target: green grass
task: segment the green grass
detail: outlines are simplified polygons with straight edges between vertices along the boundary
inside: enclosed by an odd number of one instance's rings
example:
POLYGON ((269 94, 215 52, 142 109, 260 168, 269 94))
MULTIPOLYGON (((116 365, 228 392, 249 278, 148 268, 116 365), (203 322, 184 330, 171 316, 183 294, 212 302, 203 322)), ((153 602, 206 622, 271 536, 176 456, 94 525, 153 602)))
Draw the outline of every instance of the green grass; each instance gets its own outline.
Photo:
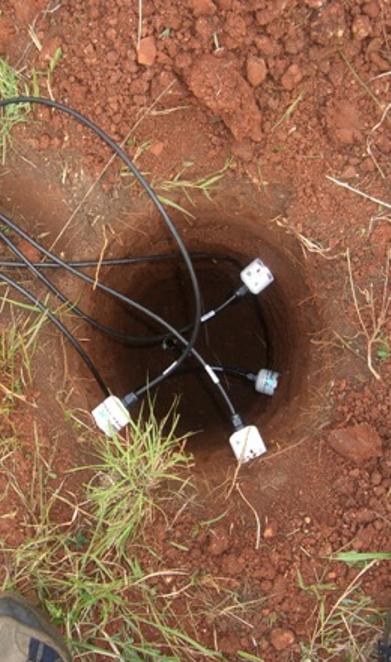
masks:
POLYGON ((90 467, 95 474, 88 487, 88 498, 93 505, 97 521, 94 544, 101 554, 113 548, 122 555, 128 541, 134 539, 140 528, 150 517, 156 505, 155 492, 162 482, 170 481, 180 490, 183 481, 180 477, 180 471, 188 467, 191 458, 183 452, 183 446, 186 438, 177 438, 176 433, 178 417, 173 409, 163 420, 158 421, 152 413, 148 420, 143 421, 144 411, 140 413, 138 420, 131 422, 128 430, 129 436, 128 444, 118 437, 110 438, 101 435, 95 442, 95 450, 97 457, 97 464, 90 467))
POLYGON ((346 563, 351 564, 367 563, 373 561, 391 561, 391 552, 356 552, 352 551, 350 552, 341 552, 337 554, 334 558, 339 561, 342 561, 346 563))
POLYGON ((348 553, 345 559, 342 554, 339 559, 350 563, 360 561, 365 563, 350 584, 338 598, 334 598, 330 606, 330 595, 327 591, 327 586, 312 591, 317 601, 317 621, 310 642, 301 643, 302 655, 301 662, 320 662, 324 660, 333 660, 347 662, 366 662, 372 658, 376 642, 381 634, 383 623, 382 615, 374 605, 371 598, 363 593, 361 586, 362 577, 384 556, 377 554, 361 554, 359 559, 353 557, 354 553, 348 553))
MULTIPOLYGON (((228 588, 221 577, 206 574, 198 567, 183 568, 180 560, 188 556, 192 537, 211 528, 226 516, 226 510, 212 519, 199 521, 187 537, 166 541, 179 551, 172 566, 160 555, 151 535, 156 518, 166 522, 170 532, 170 513, 180 512, 189 502, 189 469, 192 460, 184 449, 186 439, 177 434, 178 418, 175 408, 159 422, 151 409, 132 422, 125 437, 106 438, 86 423, 86 412, 65 410, 69 431, 75 441, 90 449, 97 461, 58 476, 55 463, 58 447, 53 438, 42 443, 37 426, 32 422, 30 439, 18 436, 17 426, 8 437, 3 435, 0 445, 0 473, 6 479, 5 498, 11 494, 13 499, 5 502, 11 513, 2 513, 2 519, 18 511, 24 538, 17 548, 0 541, 0 590, 15 590, 40 604, 66 635, 75 661, 98 662, 109 659, 126 662, 175 662, 225 659, 220 653, 208 649, 199 642, 198 625, 207 622, 213 633, 243 625, 251 629, 268 597, 228 588), (27 486, 25 470, 31 465, 27 486), (24 467, 24 480, 19 470, 22 463, 24 467)), ((376 563, 389 559, 389 553, 342 552, 331 560, 359 564, 356 577, 341 595, 336 585, 323 582, 324 573, 315 583, 306 584, 300 572, 297 577, 298 586, 315 600, 317 620, 311 639, 301 644, 303 662, 317 662, 325 659, 361 662, 368 660, 381 628, 381 616, 360 587, 362 577, 376 563)), ((1 382, 21 396, 33 378, 32 360, 45 318, 32 307, 2 298, 10 307, 10 325, 1 336, 0 353, 1 382)), ((251 652, 241 650, 236 652, 238 660, 265 662, 251 652)))
POLYGON ((192 194, 196 192, 200 192, 206 196, 208 200, 212 200, 212 194, 217 185, 224 177, 232 166, 232 161, 228 158, 223 167, 219 170, 202 177, 194 180, 184 176, 187 170, 194 165, 193 162, 185 163, 183 167, 171 180, 167 180, 160 182, 157 186, 158 190, 164 192, 164 196, 159 193, 159 198, 162 203, 173 208, 189 217, 194 219, 195 217, 189 210, 176 202, 170 196, 176 194, 184 195, 192 206, 193 205, 192 194))
POLYGON ((32 360, 37 348, 38 337, 47 319, 41 312, 32 306, 20 304, 3 297, 0 303, 1 307, 10 302, 10 323, 0 336, 0 413, 2 417, 9 417, 18 401, 27 402, 24 395, 26 388, 32 384, 32 360), (23 312, 28 311, 34 314, 22 315, 18 307, 22 308, 23 312))
MULTIPOLYGON (((7 151, 12 144, 11 132, 14 126, 25 121, 27 116, 30 111, 30 106, 27 104, 19 105, 8 106, 1 111, 0 118, 0 150, 1 160, 3 164, 5 163, 7 151)), ((22 93, 26 93, 27 89, 23 89, 19 74, 2 58, 0 58, 0 99, 15 97, 22 93)))
POLYGON ((63 626, 75 660, 91 660, 111 659, 131 662, 150 660, 169 662, 197 659, 213 660, 222 659, 220 655, 203 647, 194 637, 179 629, 172 607, 172 599, 166 599, 155 581, 169 576, 182 578, 186 573, 162 564, 156 554, 144 544, 143 529, 157 511, 164 512, 165 499, 174 498, 171 488, 175 485, 176 499, 186 484, 187 476, 180 477, 190 460, 183 450, 184 440, 176 437, 177 416, 173 410, 162 422, 158 422, 152 411, 143 423, 141 418, 132 425, 127 439, 109 439, 91 432, 91 442, 97 455, 97 466, 84 467, 83 478, 86 482, 84 498, 69 491, 66 477, 55 487, 52 464, 57 450, 53 448, 50 458, 43 452, 37 433, 34 438, 35 448, 31 483, 28 490, 17 482, 15 467, 17 455, 2 460, 2 468, 28 519, 27 529, 30 533, 18 548, 2 546, 3 567, 8 569, 2 588, 36 596, 55 624, 63 626), (69 511, 65 522, 59 524, 58 511, 60 507, 69 511), (154 559, 153 571, 147 559, 154 559))
MULTIPOLYGON (((171 180, 154 181, 154 187, 158 194, 160 202, 192 219, 196 218, 192 212, 174 199, 176 196, 184 196, 192 207, 194 204, 192 195, 198 192, 206 196, 208 200, 212 200, 212 195, 218 184, 225 176, 232 166, 232 160, 229 158, 221 169, 208 174, 202 177, 193 179, 189 177, 185 177, 185 173, 194 166, 194 162, 185 162, 179 172, 171 180)), ((146 141, 142 145, 138 145, 132 140, 132 147, 135 147, 135 153, 132 160, 135 161, 149 148, 151 141, 146 141)), ((121 169, 121 176, 126 178, 132 177, 131 186, 135 184, 133 176, 126 167, 121 169)), ((148 175, 148 173, 143 172, 142 175, 148 175)))

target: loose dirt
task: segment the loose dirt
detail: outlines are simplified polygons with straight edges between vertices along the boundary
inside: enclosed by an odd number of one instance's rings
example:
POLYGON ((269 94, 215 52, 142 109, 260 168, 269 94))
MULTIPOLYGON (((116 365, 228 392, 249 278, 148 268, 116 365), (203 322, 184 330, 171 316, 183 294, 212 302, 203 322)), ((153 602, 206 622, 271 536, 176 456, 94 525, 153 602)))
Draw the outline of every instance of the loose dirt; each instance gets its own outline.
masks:
MULTIPOLYGON (((353 280, 367 329, 381 307, 391 233, 388 211, 326 180, 328 174, 388 202, 391 146, 389 114, 391 56, 389 3, 381 0, 348 3, 337 0, 185 0, 143 0, 141 35, 136 3, 125 0, 73 0, 57 3, 2 1, 0 20, 0 52, 27 75, 33 67, 44 72, 59 47, 63 54, 51 78, 52 95, 85 113, 121 142, 155 184, 172 180, 181 171, 191 181, 231 164, 213 203, 195 194, 192 220, 173 213, 194 250, 207 242, 220 252, 250 257, 249 241, 261 251, 271 242, 270 254, 280 276, 281 296, 276 322, 280 335, 295 339, 290 348, 278 342, 289 369, 283 393, 264 420, 271 454, 240 472, 240 489, 260 517, 261 541, 256 545, 256 523, 252 510, 232 484, 235 468, 225 447, 226 430, 219 437, 219 417, 192 447, 196 455, 195 478, 199 493, 184 510, 156 520, 146 534, 148 544, 161 557, 161 565, 200 573, 202 597, 213 589, 234 591, 245 602, 264 599, 263 605, 241 611, 238 618, 196 610, 197 594, 193 599, 195 624, 189 621, 187 598, 180 581, 169 589, 180 592, 171 605, 179 625, 191 632, 194 624, 200 641, 236 661, 238 649, 267 660, 302 660, 300 642, 308 641, 315 625, 317 599, 310 586, 321 583, 334 584, 338 596, 358 570, 324 558, 340 550, 390 551, 391 408, 389 388, 391 320, 388 314, 372 352, 379 380, 368 371, 365 341, 354 304, 345 253, 349 248, 353 280), (42 51, 33 46, 28 27, 33 23, 42 51), (197 522, 221 517, 216 524, 199 528, 197 522)), ((1 207, 15 214, 35 234, 49 232, 52 241, 111 155, 94 137, 54 112, 34 109, 35 121, 15 128, 14 147, 34 165, 15 157, 1 181, 1 207)), ((112 227, 111 254, 120 255, 169 246, 155 216, 114 162, 59 244, 66 257, 98 257, 105 225, 112 227)), ((58 342, 49 334, 55 366, 45 370, 37 359, 37 401, 46 411, 61 387, 56 369, 63 354, 58 342)), ((365 575, 362 588, 381 608, 391 604, 391 583, 386 565, 378 565, 365 575)), ((57 468, 59 482, 65 468, 84 463, 90 452, 64 428, 57 468)), ((90 407, 97 394, 74 358, 69 357, 78 406, 90 407)), ((121 384, 126 381, 122 349, 111 362, 103 341, 98 339, 93 351, 108 371, 110 362, 121 384)), ((16 512, 13 523, 1 518, 1 536, 14 545, 25 536, 23 512, 16 512)), ((26 425, 26 449, 33 420, 47 432, 61 424, 59 414, 44 422, 33 409, 26 425)), ((64 278, 69 295, 81 296, 91 311, 99 304, 64 278)), ((15 512, 15 502, 8 496, 1 502, 5 512, 15 512)), ((155 558, 145 552, 144 566, 156 570, 155 558)), ((19 469, 30 475, 29 457, 26 453, 19 469)), ((41 93, 47 96, 46 77, 40 74, 41 93)), ((252 403, 247 415, 262 417, 252 403)), ((246 345, 241 358, 254 359, 246 345)), ((156 580, 158 589, 167 589, 162 580, 156 580)), ((165 273, 167 292, 173 283, 165 273)), ((201 414, 207 405, 198 399, 201 414)), ((173 197, 188 207, 189 200, 173 197)), ((110 316, 116 311, 100 308, 110 316)))

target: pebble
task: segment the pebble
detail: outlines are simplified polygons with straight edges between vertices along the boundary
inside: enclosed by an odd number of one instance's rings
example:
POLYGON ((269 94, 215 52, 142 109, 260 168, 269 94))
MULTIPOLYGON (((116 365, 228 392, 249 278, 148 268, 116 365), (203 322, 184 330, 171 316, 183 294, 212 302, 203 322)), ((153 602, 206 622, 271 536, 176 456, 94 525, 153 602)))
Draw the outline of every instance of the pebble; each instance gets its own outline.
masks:
POLYGON ((281 79, 281 83, 283 87, 287 90, 292 90, 299 84, 303 77, 301 70, 297 64, 291 64, 288 68, 283 75, 281 79))
POLYGON ((360 15, 355 17, 352 26, 352 32, 354 37, 360 41, 366 38, 371 35, 372 31, 370 20, 368 16, 364 15, 360 15))
POLYGON ((138 60, 139 64, 146 66, 151 66, 155 63, 157 52, 155 40, 154 36, 149 36, 141 39, 140 44, 138 50, 138 60))
POLYGON ((213 0, 192 0, 192 6, 193 14, 197 17, 204 15, 213 15, 216 11, 216 7, 213 0))
POLYGON ((382 455, 382 441, 377 431, 368 424, 362 423, 339 429, 333 430, 328 437, 328 442, 333 449, 344 458, 348 459, 360 464, 371 459, 382 455))
POLYGON ((160 156, 164 148, 164 142, 159 141, 161 142, 156 142, 151 145, 148 151, 156 157, 160 156))
POLYGON ((290 630, 281 628, 274 628, 271 633, 270 637, 271 643, 275 650, 280 651, 284 650, 292 646, 295 641, 295 637, 294 633, 290 630))
POLYGON ((377 486, 382 482, 382 474, 378 471, 374 471, 371 476, 371 481, 372 485, 377 486))
POLYGON ((259 85, 264 82, 267 74, 267 68, 265 60, 262 58, 260 58, 250 55, 247 60, 246 68, 247 74, 247 78, 249 82, 253 87, 257 87, 259 85))
POLYGON ((232 147, 232 154, 236 157, 245 162, 249 162, 253 159, 254 153, 254 143, 248 139, 246 140, 233 142, 232 147))
POLYGON ((278 527, 277 522, 273 521, 268 523, 268 524, 265 528, 263 534, 264 539, 271 539, 276 536, 278 529, 278 527))
POLYGON ((230 545, 230 540, 226 529, 222 527, 217 527, 211 531, 210 536, 210 541, 208 547, 208 553, 215 557, 219 556, 229 549, 230 545))
POLYGON ((365 14, 372 18, 376 18, 379 15, 380 11, 380 7, 378 2, 376 1, 372 1, 365 4, 362 9, 364 13, 365 14))

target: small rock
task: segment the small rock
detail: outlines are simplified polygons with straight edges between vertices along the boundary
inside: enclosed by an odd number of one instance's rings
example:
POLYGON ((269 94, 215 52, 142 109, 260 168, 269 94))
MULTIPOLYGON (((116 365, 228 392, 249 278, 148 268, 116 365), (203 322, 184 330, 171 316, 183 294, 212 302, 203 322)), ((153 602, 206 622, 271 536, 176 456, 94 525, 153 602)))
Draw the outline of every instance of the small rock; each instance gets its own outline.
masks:
POLYGON ((263 592, 263 593, 268 594, 272 591, 273 584, 272 583, 270 580, 264 580, 260 583, 260 587, 263 592))
POLYGON ((220 555, 226 551, 230 546, 230 542, 229 537, 225 528, 221 527, 217 527, 211 531, 210 536, 210 541, 208 547, 208 551, 211 555, 216 557, 220 555))
POLYGON ((155 156, 158 157, 160 156, 164 148, 164 142, 154 142, 150 147, 148 151, 155 156))
POLYGON ((106 38, 111 41, 114 41, 117 37, 117 32, 113 27, 109 27, 111 28, 108 28, 105 34, 106 38))
POLYGON ((344 144, 353 144, 362 140, 362 131, 364 124, 358 107, 346 100, 342 100, 335 105, 334 113, 330 117, 331 129, 337 141, 344 144))
POLYGON ((319 9, 325 4, 325 0, 305 0, 305 4, 311 8, 314 9, 319 9))
POLYGON ((264 539, 271 539, 276 536, 278 529, 278 527, 277 522, 273 521, 268 523, 268 524, 265 528, 263 534, 264 539))
POLYGON ((342 171, 341 176, 342 179, 353 179, 357 177, 357 171, 355 167, 351 165, 347 165, 345 169, 342 171))
POLYGON ((364 14, 372 18, 376 18, 379 15, 380 11, 380 7, 378 2, 374 0, 365 4, 362 9, 363 9, 364 14))
POLYGON ((274 628, 271 633, 270 638, 273 646, 277 651, 281 651, 286 649, 292 646, 295 641, 295 635, 291 630, 279 628, 274 628))
POLYGON ((222 569, 224 573, 230 576, 238 576, 244 570, 245 564, 245 559, 237 554, 230 554, 223 557, 222 564, 222 569))
POLYGON ((106 56, 107 62, 109 62, 109 64, 114 65, 118 62, 119 58, 119 54, 116 50, 112 50, 108 52, 106 56))
POLYGON ((288 68, 283 75, 281 79, 281 83, 284 88, 288 90, 293 90, 302 79, 303 75, 300 69, 297 64, 291 64, 288 68))
POLYGON ((254 144, 249 140, 245 140, 241 141, 235 141, 232 145, 231 149, 234 156, 245 162, 250 162, 254 155, 254 144))
POLYGON ((156 57, 157 53, 155 39, 153 36, 149 36, 141 39, 138 51, 138 63, 147 66, 152 66, 155 62, 156 57))
POLYGON ((195 25, 195 31, 202 40, 206 41, 211 38, 215 30, 215 29, 209 18, 205 16, 201 16, 196 19, 195 25))
POLYGON ((204 15, 213 15, 216 11, 216 7, 213 0, 192 0, 192 6, 193 14, 197 17, 204 15))
POLYGON ((246 68, 247 72, 247 78, 250 84, 254 87, 256 87, 261 84, 265 80, 267 73, 267 67, 264 59, 260 58, 250 55, 247 60, 246 68))
POLYGON ((279 47, 277 42, 266 35, 260 35, 255 37, 254 41, 257 48, 262 54, 269 56, 273 56, 277 54, 279 50, 279 47))
POLYGON ((210 53, 194 59, 194 64, 189 72, 184 72, 187 84, 194 96, 226 124, 233 134, 235 139, 239 141, 249 138, 258 143, 262 138, 261 123, 262 119, 260 111, 255 98, 253 89, 238 70, 236 62, 229 58, 218 58, 210 53))
POLYGON ((175 59, 175 67, 178 69, 185 69, 190 67, 192 63, 192 59, 190 53, 184 52, 179 54, 178 54, 175 59))
POLYGON ((382 455, 382 442, 380 437, 376 431, 369 424, 363 423, 332 431, 329 435, 328 440, 331 447, 340 455, 359 464, 368 460, 382 455))
POLYGON ((371 483, 375 486, 379 486, 382 481, 382 474, 378 471, 374 471, 371 476, 371 483))
POLYGON ((355 17, 352 26, 352 32, 354 37, 360 41, 366 38, 371 35, 372 31, 370 20, 368 16, 364 15, 360 15, 355 17))
POLYGON ((389 63, 377 52, 371 52, 370 54, 370 58, 371 60, 380 71, 385 72, 389 70, 389 63))

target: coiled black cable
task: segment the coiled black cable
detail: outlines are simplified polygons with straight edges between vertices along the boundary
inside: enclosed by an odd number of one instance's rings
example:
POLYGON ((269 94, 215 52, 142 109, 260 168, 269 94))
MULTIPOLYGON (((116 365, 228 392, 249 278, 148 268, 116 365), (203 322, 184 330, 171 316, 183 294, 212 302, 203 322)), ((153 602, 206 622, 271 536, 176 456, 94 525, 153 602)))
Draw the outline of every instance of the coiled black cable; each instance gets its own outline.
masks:
MULTIPOLYGON (((29 268, 60 300, 72 309, 74 313, 95 328, 104 333, 127 345, 134 346, 150 346, 161 343, 167 338, 166 334, 154 336, 132 336, 112 328, 99 322, 87 314, 74 304, 48 279, 39 275, 42 270, 57 268, 62 268, 62 265, 52 262, 34 262, 30 261, 29 268)), ((113 266, 131 265, 162 261, 171 261, 178 258, 178 254, 163 254, 143 257, 96 260, 74 261, 65 262, 65 264, 77 268, 113 266)), ((17 261, 0 260, 0 268, 27 268, 22 252, 18 250, 11 240, 7 241, 7 236, 2 232, 2 240, 8 245, 10 249, 21 260, 17 261)), ((229 296, 210 314, 204 314, 201 318, 201 324, 207 321, 230 305, 238 299, 238 293, 229 296)), ((229 256, 218 256, 206 253, 189 253, 192 259, 218 259, 232 262, 241 269, 240 263, 229 256)), ((181 334, 192 330, 194 324, 189 324, 179 330, 181 334)))
MULTIPOLYGON (((110 287, 100 282, 95 283, 94 279, 83 272, 70 265, 44 247, 4 214, 0 212, 0 220, 11 230, 48 258, 85 282, 96 287, 142 313, 161 326, 179 341, 181 345, 187 347, 189 343, 172 325, 144 306, 110 287)), ((179 368, 184 361, 183 354, 177 359, 160 375, 125 396, 127 402, 137 399, 149 390, 157 386, 179 368)), ((202 366, 215 386, 219 391, 229 410, 231 419, 237 416, 237 412, 224 388, 213 371, 195 348, 191 347, 189 351, 202 366)), ((33 266, 34 272, 42 281, 42 275, 21 251, 18 251, 18 256, 30 270, 33 266)), ((4 233, 0 233, 0 238, 4 239, 4 233)))
MULTIPOLYGON (((175 240, 188 271, 194 295, 194 323, 185 329, 192 332, 189 341, 170 324, 149 309, 117 291, 94 280, 79 270, 79 266, 74 266, 62 260, 46 249, 26 233, 10 219, 1 213, 0 218, 7 227, 26 240, 54 263, 88 283, 93 284, 104 292, 111 295, 135 309, 163 328, 178 341, 183 348, 179 357, 162 373, 124 398, 130 402, 133 395, 136 399, 174 373, 191 354, 199 362, 221 394, 230 412, 231 419, 238 421, 239 417, 229 397, 215 373, 195 349, 195 345, 201 324, 202 312, 201 295, 196 274, 189 254, 184 243, 173 222, 155 192, 123 149, 104 131, 81 113, 63 104, 50 99, 31 96, 22 96, 0 100, 0 109, 11 105, 28 104, 37 104, 58 110, 72 117, 99 137, 125 164, 138 182, 149 196, 175 240)), ((108 389, 95 367, 78 342, 53 313, 49 310, 27 290, 2 273, 1 279, 16 289, 30 300, 34 300, 39 308, 45 311, 49 317, 70 341, 89 366, 96 379, 106 393, 108 389)), ((70 303, 63 293, 41 272, 41 266, 35 266, 14 244, 4 233, 0 231, 0 237, 27 268, 53 293, 64 303, 70 303)), ((72 305, 73 310, 81 317, 98 329, 127 342, 134 341, 131 337, 101 324, 82 311, 77 306, 72 305)), ((218 310, 224 309, 231 301, 222 304, 218 310)), ((147 339, 147 344, 153 339, 147 339)))
MULTIPOLYGON (((169 253, 144 256, 136 256, 120 258, 107 258, 100 260, 85 260, 67 261, 66 264, 77 268, 110 267, 114 267, 177 260, 179 256, 175 253, 169 253)), ((231 263, 239 272, 243 269, 243 265, 239 259, 233 256, 220 254, 191 251, 190 255, 192 260, 209 260, 219 262, 221 261, 231 263)), ((271 368, 271 345, 268 328, 258 297, 251 297, 250 301, 252 302, 262 330, 262 336, 265 340, 267 356, 266 362, 271 368)), ((157 336, 139 337, 134 339, 135 346, 152 345, 166 341, 169 337, 165 334, 157 336)), ((207 313, 202 315, 201 323, 208 321, 238 299, 237 294, 235 293, 213 310, 213 317, 207 313)), ((10 268, 15 269, 26 268, 25 262, 21 261, 0 259, 0 268, 10 268)), ((47 260, 43 262, 34 262, 33 266, 40 270, 50 270, 62 268, 61 264, 47 260)), ((129 345, 133 345, 133 337, 115 331, 113 336, 121 341, 121 334, 125 336, 123 342, 129 345)), ((110 328, 99 323, 100 330, 110 335, 110 328)), ((191 329, 192 325, 182 328, 180 332, 183 333, 191 329)), ((77 315, 77 310, 74 305, 68 301, 69 305, 77 315)))
POLYGON ((191 282, 194 295, 194 321, 191 335, 175 365, 170 369, 174 370, 186 360, 195 344, 199 332, 201 315, 201 296, 197 277, 193 267, 191 259, 184 243, 175 225, 153 189, 123 149, 104 131, 88 118, 81 113, 63 104, 50 99, 31 96, 21 96, 12 98, 0 100, 0 108, 4 108, 10 105, 31 104, 36 104, 53 108, 71 116, 98 136, 122 160, 150 198, 164 221, 175 241, 186 265, 191 282))

